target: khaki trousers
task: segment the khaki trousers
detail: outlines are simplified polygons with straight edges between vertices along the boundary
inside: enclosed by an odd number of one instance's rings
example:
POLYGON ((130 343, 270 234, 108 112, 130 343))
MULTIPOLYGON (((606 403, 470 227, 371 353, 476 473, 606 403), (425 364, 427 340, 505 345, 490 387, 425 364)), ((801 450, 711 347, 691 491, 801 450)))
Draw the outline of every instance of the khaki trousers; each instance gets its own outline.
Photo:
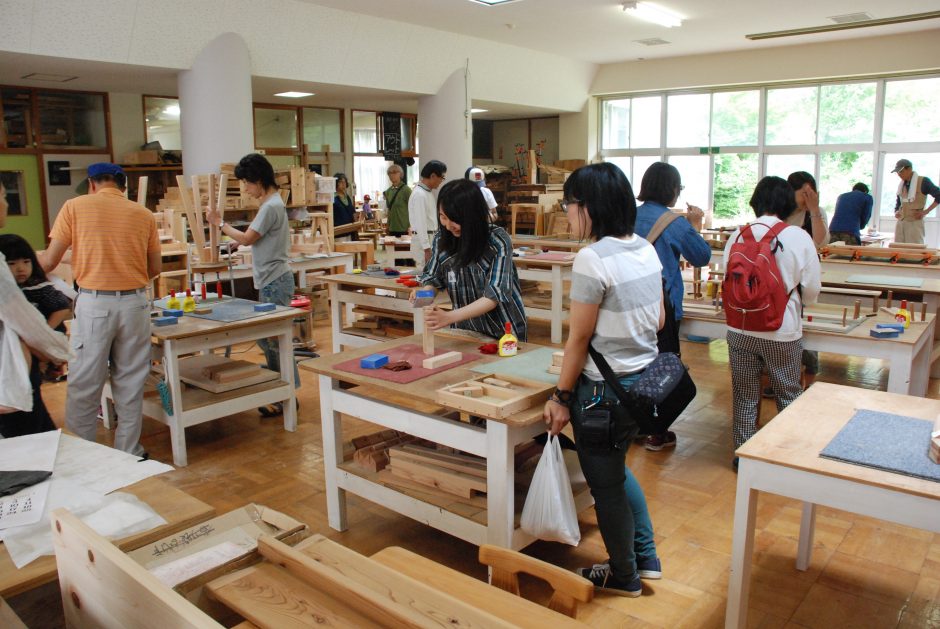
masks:
POLYGON ((896 223, 895 238, 895 242, 914 243, 925 244, 925 229, 923 219, 919 220, 900 220, 896 223))

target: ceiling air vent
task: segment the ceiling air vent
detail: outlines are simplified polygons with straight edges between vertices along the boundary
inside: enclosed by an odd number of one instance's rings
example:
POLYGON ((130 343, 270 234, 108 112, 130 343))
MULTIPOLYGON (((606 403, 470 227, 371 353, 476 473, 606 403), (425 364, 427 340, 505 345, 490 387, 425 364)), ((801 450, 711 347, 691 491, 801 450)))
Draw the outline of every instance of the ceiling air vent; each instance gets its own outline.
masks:
POLYGON ((634 40, 634 43, 636 43, 648 46, 655 46, 668 44, 672 42, 659 38, 646 38, 648 39, 634 40))
POLYGON ((838 24, 842 24, 860 22, 868 21, 873 19, 872 16, 864 12, 856 12, 858 13, 853 13, 834 16, 830 16, 829 19, 838 24))

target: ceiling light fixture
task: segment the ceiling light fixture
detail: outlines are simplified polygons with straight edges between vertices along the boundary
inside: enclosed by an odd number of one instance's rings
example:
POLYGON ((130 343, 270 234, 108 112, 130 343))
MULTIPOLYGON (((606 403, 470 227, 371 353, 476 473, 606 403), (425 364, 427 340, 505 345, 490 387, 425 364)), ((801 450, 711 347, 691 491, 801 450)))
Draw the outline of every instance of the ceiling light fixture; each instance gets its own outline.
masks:
POLYGON ((58 82, 61 83, 68 82, 78 78, 77 76, 69 75, 63 75, 47 73, 31 73, 21 76, 21 79, 36 81, 58 82))
POLYGON ((830 32, 859 28, 895 24, 940 18, 940 11, 934 11, 923 13, 906 15, 862 21, 857 21, 828 25, 745 35, 748 40, 758 40, 830 32))
POLYGON ((276 93, 275 96, 289 98, 300 98, 314 95, 314 93, 303 92, 297 91, 285 91, 287 92, 276 93))
POLYGON ((622 6, 623 11, 639 19, 669 28, 682 26, 683 17, 669 10, 649 2, 624 2, 622 6))
POLYGON ((517 2, 522 0, 469 0, 474 3, 481 4, 487 6, 495 6, 499 5, 512 3, 517 2))

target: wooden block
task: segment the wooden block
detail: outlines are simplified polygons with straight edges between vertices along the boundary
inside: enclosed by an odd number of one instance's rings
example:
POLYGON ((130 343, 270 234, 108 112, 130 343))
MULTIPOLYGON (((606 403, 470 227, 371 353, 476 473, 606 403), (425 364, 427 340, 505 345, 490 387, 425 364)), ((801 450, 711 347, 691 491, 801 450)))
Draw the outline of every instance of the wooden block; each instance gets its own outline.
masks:
POLYGON ((388 468, 392 474, 459 496, 470 498, 474 492, 481 493, 486 493, 486 480, 481 478, 428 464, 424 464, 404 459, 396 459, 388 468))
POLYGON ((560 375, 562 370, 561 366, 550 365, 547 369, 548 373, 556 375, 560 375))
POLYGON ((462 358, 462 352, 451 351, 446 353, 428 358, 423 360, 422 365, 425 369, 436 369, 460 361, 462 358))
POLYGON ((356 449, 362 448, 393 439, 402 435, 399 431, 388 429, 373 433, 357 437, 351 439, 351 442, 356 449))
POLYGON ((423 333, 423 353, 428 356, 433 356, 435 352, 434 339, 434 331, 430 329, 427 323, 425 323, 423 333))
POLYGON ((554 366, 561 367, 563 363, 564 353, 563 351, 556 351, 558 352, 553 352, 552 357, 552 365, 554 366))
POLYGON ((246 362, 244 365, 240 365, 234 368, 221 371, 215 373, 210 376, 212 380, 221 384, 232 382, 257 375, 261 372, 261 365, 246 362))
POLYGON ((450 393, 462 394, 466 396, 473 397, 481 397, 483 394, 483 390, 482 386, 475 386, 470 385, 466 386, 460 386, 449 389, 450 393))
POLYGON ((512 383, 504 380, 492 377, 487 378, 483 378, 483 382, 490 385, 510 389, 514 388, 513 387, 512 383))
POLYGON ((377 329, 380 327, 380 323, 375 320, 360 319, 353 322, 352 326, 356 328, 367 329, 377 329))
POLYGON ((193 312, 194 314, 203 315, 210 314, 214 310, 210 307, 197 307, 193 312))

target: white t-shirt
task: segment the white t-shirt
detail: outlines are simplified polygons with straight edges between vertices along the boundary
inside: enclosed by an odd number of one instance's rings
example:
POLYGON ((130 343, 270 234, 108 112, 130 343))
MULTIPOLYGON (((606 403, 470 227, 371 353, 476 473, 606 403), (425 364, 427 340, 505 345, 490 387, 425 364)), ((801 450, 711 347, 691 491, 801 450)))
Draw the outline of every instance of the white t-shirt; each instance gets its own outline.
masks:
MULTIPOLYGON (((802 304, 816 303, 821 287, 821 274, 818 254, 811 238, 801 227, 792 226, 781 231, 778 238, 783 247, 775 255, 780 276, 790 295, 781 327, 777 330, 765 332, 746 331, 728 327, 736 332, 770 340, 783 341, 793 341, 802 337, 802 327, 800 293, 802 291, 802 304), (801 291, 794 290, 798 283, 801 287, 801 291)), ((773 225, 781 221, 776 216, 762 216, 755 221, 753 231, 754 238, 760 240, 773 225)), ((724 265, 726 269, 731 247, 738 236, 740 230, 736 230, 728 240, 724 252, 724 265)))
POLYGON ((419 182, 414 187, 408 202, 408 210, 410 226, 414 232, 412 239, 412 246, 421 249, 431 249, 433 236, 429 236, 429 232, 435 232, 438 226, 437 222, 436 191, 432 191, 424 184, 419 182))
MULTIPOLYGON (((658 355, 657 340, 662 293, 661 264, 654 248, 646 240, 634 235, 627 238, 606 237, 580 250, 574 259, 571 286, 571 299, 585 304, 599 304, 598 316, 591 344, 607 361, 614 373, 619 376, 636 373, 644 369, 658 355)), ((589 355, 582 372, 589 378, 598 382, 604 378, 589 355)))
POLYGON ((481 190, 489 210, 494 210, 498 205, 492 192, 492 191, 485 187, 482 187, 481 190))

